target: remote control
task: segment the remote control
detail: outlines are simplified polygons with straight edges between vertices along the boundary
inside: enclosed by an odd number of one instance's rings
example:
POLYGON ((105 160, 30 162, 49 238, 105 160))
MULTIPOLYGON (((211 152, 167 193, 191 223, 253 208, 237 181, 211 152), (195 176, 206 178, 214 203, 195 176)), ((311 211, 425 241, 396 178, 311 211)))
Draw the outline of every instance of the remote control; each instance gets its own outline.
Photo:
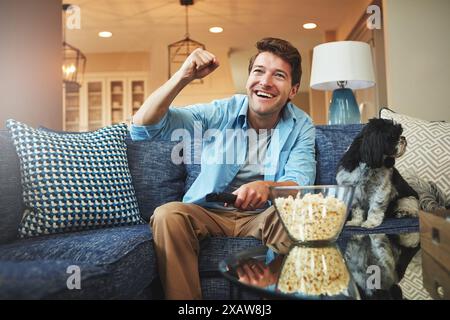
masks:
POLYGON ((232 204, 236 201, 237 195, 236 195, 229 193, 211 193, 206 195, 206 202, 220 202, 225 203, 232 204))

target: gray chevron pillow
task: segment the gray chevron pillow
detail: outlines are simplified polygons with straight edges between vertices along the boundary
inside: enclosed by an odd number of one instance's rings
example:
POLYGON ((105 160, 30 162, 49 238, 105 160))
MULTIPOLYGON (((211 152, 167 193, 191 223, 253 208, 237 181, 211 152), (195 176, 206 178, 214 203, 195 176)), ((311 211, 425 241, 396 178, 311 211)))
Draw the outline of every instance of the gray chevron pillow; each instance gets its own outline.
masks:
POLYGON ((128 164, 125 140, 127 129, 125 124, 114 125, 92 132, 76 134, 64 134, 37 130, 14 120, 8 120, 7 125, 12 137, 20 162, 25 210, 19 230, 20 237, 27 237, 66 232, 143 223, 141 218, 128 164))
POLYGON ((396 113, 389 109, 383 108, 380 112, 380 118, 387 119, 391 119, 401 124, 403 128, 403 134, 406 138, 408 143, 405 154, 396 161, 396 167, 400 173, 405 174, 412 170, 419 178, 435 183, 443 192, 446 196, 447 200, 450 199, 450 123, 444 122, 431 122, 396 113))

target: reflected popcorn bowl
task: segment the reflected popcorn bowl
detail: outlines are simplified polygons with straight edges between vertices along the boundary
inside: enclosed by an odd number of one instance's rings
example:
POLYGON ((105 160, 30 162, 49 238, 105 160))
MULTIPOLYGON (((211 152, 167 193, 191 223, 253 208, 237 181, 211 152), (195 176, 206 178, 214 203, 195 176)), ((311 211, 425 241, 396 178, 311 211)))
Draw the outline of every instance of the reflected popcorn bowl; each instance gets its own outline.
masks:
POLYGON ((342 230, 350 210, 353 197, 354 189, 352 186, 337 185, 330 185, 326 186, 283 187, 270 187, 270 194, 271 200, 286 231, 291 239, 295 243, 324 243, 335 242, 342 230))
POLYGON ((325 299, 329 298, 342 299, 360 299, 358 291, 340 251, 336 245, 318 247, 304 246, 299 245, 292 247, 283 264, 277 284, 277 290, 290 295, 294 295, 302 297, 313 297, 317 299, 325 299))

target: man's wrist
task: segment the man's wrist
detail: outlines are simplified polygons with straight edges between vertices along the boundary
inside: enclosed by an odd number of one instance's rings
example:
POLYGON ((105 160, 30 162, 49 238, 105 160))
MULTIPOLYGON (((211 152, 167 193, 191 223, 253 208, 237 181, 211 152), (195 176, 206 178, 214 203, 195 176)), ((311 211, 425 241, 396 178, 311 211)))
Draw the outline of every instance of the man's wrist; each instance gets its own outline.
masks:
POLYGON ((188 85, 193 79, 189 79, 191 78, 185 76, 179 69, 177 72, 175 72, 171 78, 174 81, 175 85, 181 89, 188 85))
POLYGON ((296 182, 290 181, 274 182, 276 181, 263 181, 264 184, 268 187, 272 187, 289 186, 298 186, 298 184, 296 182))

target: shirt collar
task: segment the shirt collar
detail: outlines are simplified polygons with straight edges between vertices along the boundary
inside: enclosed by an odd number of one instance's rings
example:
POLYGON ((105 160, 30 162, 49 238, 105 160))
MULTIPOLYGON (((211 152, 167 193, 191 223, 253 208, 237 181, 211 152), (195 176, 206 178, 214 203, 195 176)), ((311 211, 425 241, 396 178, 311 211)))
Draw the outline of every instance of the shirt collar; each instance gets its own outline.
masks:
POLYGON ((246 97, 245 101, 238 115, 238 123, 240 127, 245 128, 247 125, 247 114, 249 105, 248 102, 248 97, 246 97))
POLYGON ((290 102, 288 102, 282 111, 282 117, 284 121, 288 121, 289 119, 293 119, 295 123, 297 121, 297 117, 293 109, 293 108, 297 108, 290 102))

